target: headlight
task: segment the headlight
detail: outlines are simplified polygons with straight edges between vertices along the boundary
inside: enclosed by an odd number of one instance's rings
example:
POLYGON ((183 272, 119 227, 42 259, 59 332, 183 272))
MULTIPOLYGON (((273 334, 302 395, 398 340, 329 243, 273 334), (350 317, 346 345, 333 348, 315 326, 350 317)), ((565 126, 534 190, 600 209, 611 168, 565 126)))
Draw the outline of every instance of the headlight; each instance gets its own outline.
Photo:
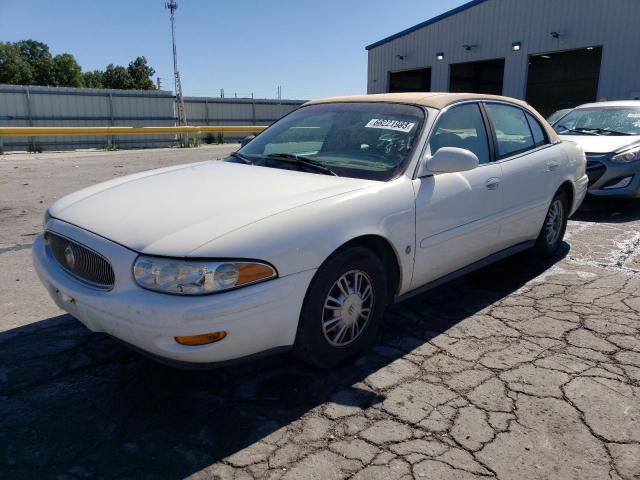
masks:
POLYGON ((46 229, 47 224, 52 217, 51 216, 48 209, 45 212, 43 222, 43 230, 47 230, 46 229))
POLYGON ((637 146, 630 149, 621 152, 612 157, 610 161, 617 163, 630 163, 635 161, 640 160, 640 146, 637 146))
POLYGON ((133 274, 136 281, 141 287, 160 292, 182 295, 201 295, 229 290, 267 280, 276 277, 277 273, 273 267, 265 263, 232 260, 228 261, 214 261, 184 260, 155 257, 139 256, 136 260, 133 269, 133 274))

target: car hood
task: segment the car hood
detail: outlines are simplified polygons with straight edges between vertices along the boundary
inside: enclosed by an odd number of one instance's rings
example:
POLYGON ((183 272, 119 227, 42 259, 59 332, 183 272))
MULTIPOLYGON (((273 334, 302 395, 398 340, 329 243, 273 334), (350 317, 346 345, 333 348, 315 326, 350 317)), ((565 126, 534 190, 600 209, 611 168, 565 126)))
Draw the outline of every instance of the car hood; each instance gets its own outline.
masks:
POLYGON ((233 231, 270 216, 329 197, 344 194, 379 182, 215 161, 146 172, 103 183, 77 192, 56 202, 50 209, 51 216, 80 227, 141 253, 183 257, 204 244, 233 231))
POLYGON ((583 135, 560 135, 561 139, 575 142, 579 144, 586 153, 607 153, 617 151, 628 145, 640 142, 640 136, 605 136, 583 135))

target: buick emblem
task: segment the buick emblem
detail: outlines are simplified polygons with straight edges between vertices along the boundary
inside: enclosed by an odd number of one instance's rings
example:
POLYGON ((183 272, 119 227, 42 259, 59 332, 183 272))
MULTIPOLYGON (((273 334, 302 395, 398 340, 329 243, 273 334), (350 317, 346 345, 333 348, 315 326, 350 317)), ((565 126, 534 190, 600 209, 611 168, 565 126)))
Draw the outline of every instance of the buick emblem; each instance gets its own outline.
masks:
POLYGON ((76 262, 76 257, 75 252, 72 246, 69 243, 64 250, 64 255, 67 265, 70 269, 74 269, 76 262))

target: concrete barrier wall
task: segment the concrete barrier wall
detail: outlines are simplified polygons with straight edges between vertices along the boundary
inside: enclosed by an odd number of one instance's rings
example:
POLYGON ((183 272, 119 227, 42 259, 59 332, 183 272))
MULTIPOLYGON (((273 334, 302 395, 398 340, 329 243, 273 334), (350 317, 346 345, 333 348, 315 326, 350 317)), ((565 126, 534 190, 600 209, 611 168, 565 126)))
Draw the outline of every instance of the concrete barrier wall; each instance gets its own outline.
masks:
MULTIPOLYGON (((168 91, 149 91, 0 85, 0 126, 68 127, 95 126, 175 126, 176 122, 173 93, 168 91)), ((273 100, 202 97, 186 97, 185 102, 188 125, 269 125, 304 102, 300 100, 273 100)), ((26 150, 33 147, 45 150, 59 150, 85 148, 104 148, 109 142, 121 148, 140 148, 170 146, 176 144, 176 137, 164 135, 160 136, 70 137, 2 138, 2 147, 4 151, 26 150)), ((224 139, 231 141, 241 138, 244 134, 228 134, 224 139)))

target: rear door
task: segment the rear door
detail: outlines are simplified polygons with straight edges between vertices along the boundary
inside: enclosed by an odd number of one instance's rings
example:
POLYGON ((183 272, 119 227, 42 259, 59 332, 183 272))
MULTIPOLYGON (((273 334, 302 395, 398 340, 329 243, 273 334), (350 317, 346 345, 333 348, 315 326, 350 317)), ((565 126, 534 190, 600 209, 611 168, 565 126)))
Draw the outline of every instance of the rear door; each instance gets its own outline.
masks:
POLYGON ((484 107, 490 120, 497 159, 502 168, 502 183, 504 203, 503 219, 500 235, 500 247, 505 248, 529 240, 535 239, 539 233, 552 197, 558 185, 556 178, 564 157, 560 147, 550 144, 542 127, 536 119, 522 108, 511 104, 491 102, 485 102, 484 107))
POLYGON ((441 147, 455 147, 467 149, 475 153, 481 163, 476 169, 466 172, 437 174, 413 180, 416 194, 416 247, 414 273, 412 287, 416 288, 483 258, 496 251, 502 205, 501 165, 492 161, 492 154, 484 114, 477 102, 467 102, 449 108, 441 113, 430 136, 428 154, 432 155, 441 147))

